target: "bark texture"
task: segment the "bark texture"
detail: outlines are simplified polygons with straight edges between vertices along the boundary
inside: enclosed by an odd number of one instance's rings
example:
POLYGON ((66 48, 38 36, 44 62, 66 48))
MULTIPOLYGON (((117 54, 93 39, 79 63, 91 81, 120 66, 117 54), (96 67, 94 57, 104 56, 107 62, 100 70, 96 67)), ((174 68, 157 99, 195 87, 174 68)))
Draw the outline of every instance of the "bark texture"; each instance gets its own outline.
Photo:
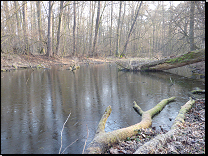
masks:
POLYGON ((95 154, 99 154, 104 153, 105 150, 109 148, 112 144, 116 143, 121 140, 123 140, 136 134, 138 129, 151 127, 152 121, 152 117, 161 111, 165 106, 166 105, 171 102, 174 101, 175 97, 170 97, 172 98, 165 99, 163 100, 159 103, 153 108, 149 110, 144 112, 136 103, 135 101, 134 104, 134 109, 138 110, 139 114, 142 115, 142 121, 134 125, 124 128, 116 130, 111 132, 107 132, 107 134, 104 130, 105 128, 105 124, 111 112, 111 106, 108 106, 105 111, 98 125, 98 127, 95 136, 93 140, 89 145, 85 152, 86 153, 95 154))

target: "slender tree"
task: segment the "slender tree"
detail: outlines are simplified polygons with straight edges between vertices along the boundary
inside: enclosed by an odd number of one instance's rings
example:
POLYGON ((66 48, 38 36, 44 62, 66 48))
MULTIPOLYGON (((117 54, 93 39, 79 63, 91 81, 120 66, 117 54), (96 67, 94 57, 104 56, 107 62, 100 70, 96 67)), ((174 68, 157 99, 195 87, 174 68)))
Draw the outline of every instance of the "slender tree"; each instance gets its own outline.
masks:
POLYGON ((16 15, 17 29, 17 33, 20 37, 20 20, 19 15, 17 10, 18 10, 19 5, 18 1, 14 1, 14 4, 16 12, 15 15, 16 15))
POLYGON ((48 38, 47 47, 47 51, 46 56, 51 57, 53 53, 52 52, 52 8, 53 6, 52 1, 49 1, 49 9, 48 24, 48 38))
POLYGON ((89 53, 88 53, 91 57, 92 55, 92 37, 93 27, 94 19, 95 5, 96 4, 95 2, 93 6, 93 1, 90 1, 90 13, 91 11, 90 18, 92 13, 92 18, 88 19, 92 21, 88 23, 91 23, 90 29, 89 42, 89 53))
POLYGON ((116 49, 116 56, 119 56, 120 54, 119 50, 119 46, 120 40, 119 41, 120 37, 120 34, 119 36, 120 30, 119 28, 120 26, 121 13, 122 5, 122 1, 120 1, 119 14, 117 25, 117 34, 116 32, 117 36, 116 49))
POLYGON ((190 51, 192 51, 196 49, 194 45, 194 19, 195 5, 195 1, 191 1, 190 4, 191 5, 190 10, 190 26, 189 33, 190 47, 190 51))
POLYGON ((44 51, 46 50, 43 50, 43 45, 42 42, 43 41, 42 34, 42 22, 41 13, 41 9, 40 5, 41 1, 36 1, 37 12, 37 16, 38 26, 39 39, 40 45, 39 43, 40 48, 39 46, 39 52, 42 53, 43 52, 44 55, 44 52, 42 51, 44 51))
POLYGON ((58 26, 57 39, 56 54, 59 55, 60 55, 60 34, 62 27, 62 21, 63 9, 63 5, 64 1, 60 1, 60 6, 59 21, 58 26))
POLYGON ((92 54, 94 58, 94 56, 95 50, 97 46, 97 39, 99 27, 100 17, 100 1, 98 1, 97 17, 96 20, 95 33, 94 41, 93 43, 93 47, 92 54))
POLYGON ((24 35, 25 49, 24 53, 29 55, 29 48, 28 33, 28 22, 27 18, 28 20, 27 15, 27 2, 23 2, 24 4, 23 5, 23 9, 22 7, 23 11, 23 29, 24 35))
POLYGON ((113 1, 111 1, 111 22, 110 26, 111 24, 110 29, 110 56, 112 56, 112 29, 113 15, 113 1))
MULTIPOLYGON (((122 54, 125 54, 128 43, 133 30, 135 24, 139 13, 140 7, 141 9, 142 2, 143 1, 141 1, 139 6, 137 10, 137 12, 133 21, 133 23, 130 30, 125 44, 124 47, 122 54)), ((139 2, 138 1, 138 3, 139 3, 139 2)), ((137 5, 138 7, 138 4, 137 5)))
POLYGON ((75 0, 73 4, 74 12, 74 19, 73 32, 73 53, 72 54, 73 56, 76 55, 76 39, 75 35, 76 29, 76 2, 75 0))

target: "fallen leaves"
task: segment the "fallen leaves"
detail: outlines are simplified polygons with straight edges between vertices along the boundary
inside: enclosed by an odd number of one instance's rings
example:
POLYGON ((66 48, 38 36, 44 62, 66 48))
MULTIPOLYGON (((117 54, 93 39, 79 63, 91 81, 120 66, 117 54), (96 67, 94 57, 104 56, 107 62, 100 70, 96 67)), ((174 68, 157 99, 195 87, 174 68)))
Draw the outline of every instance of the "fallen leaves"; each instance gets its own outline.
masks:
MULTIPOLYGON (((153 150, 148 154, 204 154, 205 152, 205 100, 203 99, 198 99, 191 109, 186 115, 185 122, 181 124, 172 137, 168 139, 167 143, 163 146, 157 148, 157 150, 153 150)), ((158 134, 165 133, 165 132, 160 131, 156 131, 155 127, 151 127, 153 128, 143 129, 137 130, 138 132, 135 136, 129 137, 124 141, 120 142, 120 143, 115 145, 105 152, 105 154, 132 154, 141 146, 146 142, 153 138, 158 134)))

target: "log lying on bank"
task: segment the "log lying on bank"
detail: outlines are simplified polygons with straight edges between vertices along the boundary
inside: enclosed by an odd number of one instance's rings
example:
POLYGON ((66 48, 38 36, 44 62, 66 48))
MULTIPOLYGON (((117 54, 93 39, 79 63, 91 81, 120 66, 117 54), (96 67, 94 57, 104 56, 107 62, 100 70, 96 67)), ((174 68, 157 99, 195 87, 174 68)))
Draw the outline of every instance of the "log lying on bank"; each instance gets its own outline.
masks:
POLYGON ((152 122, 152 117, 158 113, 169 103, 175 100, 175 97, 170 97, 172 98, 165 99, 163 100, 159 103, 153 108, 149 110, 144 112, 136 103, 135 101, 134 104, 134 109, 137 110, 142 117, 142 121, 134 125, 124 128, 116 130, 111 132, 107 132, 107 133, 104 131, 106 122, 112 110, 110 105, 107 107, 98 125, 98 127, 94 138, 86 150, 85 153, 95 154, 99 154, 103 153, 113 145, 111 144, 117 143, 121 140, 123 140, 127 138, 137 134, 138 133, 138 129, 144 128, 148 128, 151 126, 152 122))
POLYGON ((205 94, 205 90, 192 90, 191 93, 194 94, 205 94))
POLYGON ((195 63, 200 62, 205 60, 205 49, 201 49, 199 50, 191 51, 185 54, 178 56, 170 58, 171 57, 156 61, 142 64, 138 65, 130 65, 127 67, 118 62, 115 63, 123 69, 123 70, 130 71, 157 71, 166 70, 183 66, 195 63))
POLYGON ((160 134, 156 136, 156 137, 152 139, 148 142, 146 143, 142 146, 137 149, 134 154, 145 154, 152 153, 152 151, 154 151, 159 147, 163 146, 167 142, 169 138, 173 137, 174 134, 176 130, 181 124, 185 122, 185 120, 184 122, 186 112, 188 112, 191 108, 192 106, 195 102, 195 100, 192 100, 191 96, 190 99, 186 104, 182 106, 172 126, 170 131, 169 131, 165 134, 160 134))

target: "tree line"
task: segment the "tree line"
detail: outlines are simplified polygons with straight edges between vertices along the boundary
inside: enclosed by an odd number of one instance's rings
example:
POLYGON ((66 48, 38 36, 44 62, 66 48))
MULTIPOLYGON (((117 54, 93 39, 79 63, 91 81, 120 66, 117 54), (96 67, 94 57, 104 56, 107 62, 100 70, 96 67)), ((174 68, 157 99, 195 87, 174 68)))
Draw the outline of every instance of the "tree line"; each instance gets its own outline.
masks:
POLYGON ((97 56, 101 57, 114 56, 120 57, 124 56, 139 57, 162 57, 181 54, 188 51, 204 48, 205 42, 205 1, 184 1, 177 5, 170 1, 90 1, 5 1, 1 1, 1 53, 10 53, 27 54, 53 56, 79 56, 92 57, 97 56))

